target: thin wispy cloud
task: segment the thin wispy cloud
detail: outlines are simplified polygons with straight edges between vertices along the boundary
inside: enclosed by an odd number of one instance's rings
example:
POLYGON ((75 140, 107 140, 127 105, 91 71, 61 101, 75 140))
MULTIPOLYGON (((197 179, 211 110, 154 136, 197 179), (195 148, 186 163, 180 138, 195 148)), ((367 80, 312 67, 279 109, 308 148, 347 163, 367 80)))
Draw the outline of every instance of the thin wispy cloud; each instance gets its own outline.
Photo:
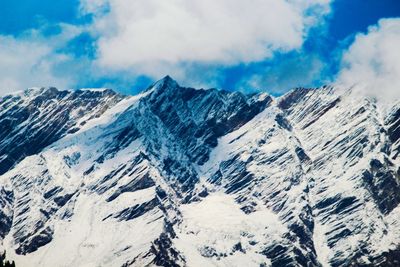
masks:
POLYGON ((30 30, 17 37, 9 35, 0 35, 0 93, 4 94, 30 87, 51 86, 56 86, 62 88, 68 88, 73 85, 73 80, 68 71, 64 71, 64 75, 57 75, 56 72, 57 67, 67 62, 75 60, 69 55, 61 52, 57 52, 59 48, 64 46, 66 42, 75 37, 80 31, 80 29, 71 25, 60 25, 60 33, 50 37, 45 37, 40 30, 30 30))

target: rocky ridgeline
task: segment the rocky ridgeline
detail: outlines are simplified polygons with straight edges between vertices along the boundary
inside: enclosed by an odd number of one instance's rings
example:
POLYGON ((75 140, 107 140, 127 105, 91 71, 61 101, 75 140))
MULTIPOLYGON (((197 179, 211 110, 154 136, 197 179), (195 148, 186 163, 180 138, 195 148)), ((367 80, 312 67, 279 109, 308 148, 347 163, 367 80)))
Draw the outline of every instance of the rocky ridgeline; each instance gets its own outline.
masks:
POLYGON ((33 89, 0 98, 0 243, 10 253, 19 266, 69 266, 73 264, 93 264, 103 266, 141 266, 145 265, 176 266, 214 265, 243 266, 395 266, 399 261, 400 229, 400 163, 398 158, 400 143, 400 105, 382 106, 374 99, 362 97, 349 90, 338 90, 332 87, 313 89, 296 89, 279 98, 263 94, 246 95, 238 92, 184 88, 167 76, 137 96, 122 96, 110 90, 59 91, 54 88, 33 89))

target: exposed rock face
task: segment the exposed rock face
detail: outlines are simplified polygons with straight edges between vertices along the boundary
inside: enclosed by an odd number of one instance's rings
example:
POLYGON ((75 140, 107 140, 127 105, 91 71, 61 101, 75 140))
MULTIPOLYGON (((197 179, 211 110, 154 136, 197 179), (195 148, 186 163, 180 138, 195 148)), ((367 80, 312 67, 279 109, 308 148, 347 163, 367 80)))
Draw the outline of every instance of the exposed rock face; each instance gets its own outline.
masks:
POLYGON ((111 90, 93 91, 88 90, 68 91, 59 91, 55 88, 43 88, 39 89, 29 89, 20 94, 10 95, 0 98, 0 174, 3 174, 26 157, 38 153, 44 148, 68 133, 72 133, 76 131, 90 119, 101 116, 108 108, 113 106, 123 98, 111 90))
POLYGON ((110 90, 94 91, 59 91, 53 88, 32 90, 0 98, 0 237, 2 244, 22 266, 66 266, 81 264, 93 264, 101 266, 204 266, 208 265, 237 266, 397 266, 400 242, 400 104, 382 108, 375 100, 357 95, 351 91, 340 91, 332 87, 294 90, 276 100, 266 94, 245 95, 237 92, 183 88, 167 76, 138 96, 124 98, 110 90))

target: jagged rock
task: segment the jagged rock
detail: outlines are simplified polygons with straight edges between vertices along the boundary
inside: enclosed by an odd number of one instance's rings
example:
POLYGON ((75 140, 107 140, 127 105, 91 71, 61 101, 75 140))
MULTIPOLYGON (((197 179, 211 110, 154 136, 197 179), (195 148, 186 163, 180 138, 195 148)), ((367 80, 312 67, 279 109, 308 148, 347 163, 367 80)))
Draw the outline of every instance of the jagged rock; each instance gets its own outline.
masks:
POLYGON ((165 77, 137 96, 122 96, 110 90, 60 91, 54 88, 33 89, 0 98, 0 247, 15 252, 16 266, 72 266, 77 264, 103 266, 208 266, 397 266, 400 241, 400 163, 398 157, 400 145, 399 127, 400 121, 399 103, 387 106, 348 90, 326 87, 318 89, 296 89, 279 98, 261 94, 246 95, 242 93, 181 87, 169 77, 165 77))

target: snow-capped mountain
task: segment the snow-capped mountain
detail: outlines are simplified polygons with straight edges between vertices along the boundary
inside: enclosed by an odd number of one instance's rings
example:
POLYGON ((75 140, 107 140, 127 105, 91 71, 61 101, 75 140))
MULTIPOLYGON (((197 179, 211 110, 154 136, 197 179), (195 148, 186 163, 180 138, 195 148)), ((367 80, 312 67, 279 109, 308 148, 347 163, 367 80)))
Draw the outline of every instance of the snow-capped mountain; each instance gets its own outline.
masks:
POLYGON ((0 246, 18 266, 328 266, 400 266, 400 102, 389 105, 361 95, 354 91, 325 87, 317 89, 296 89, 277 99, 264 93, 248 95, 237 92, 183 88, 167 76, 136 96, 122 96, 108 89, 100 90, 59 91, 54 88, 33 89, 0 98, 0 246))

